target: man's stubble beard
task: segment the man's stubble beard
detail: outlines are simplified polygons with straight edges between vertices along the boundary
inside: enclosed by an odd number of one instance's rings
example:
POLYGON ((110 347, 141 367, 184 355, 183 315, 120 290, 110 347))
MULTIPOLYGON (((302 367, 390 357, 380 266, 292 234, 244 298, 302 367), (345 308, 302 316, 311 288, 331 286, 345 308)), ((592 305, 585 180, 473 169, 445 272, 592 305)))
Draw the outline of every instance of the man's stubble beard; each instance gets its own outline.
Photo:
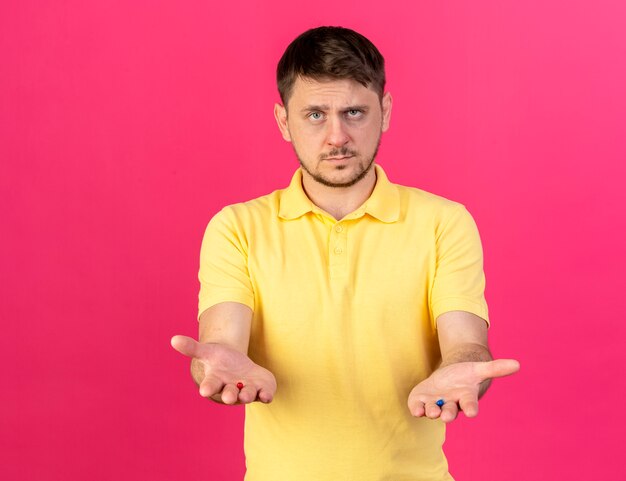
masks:
MULTIPOLYGON (((309 170, 303 162, 294 146, 294 151, 303 170, 309 174, 315 181, 325 186, 333 188, 345 188, 353 186, 364 178, 372 168, 380 146, 381 140, 381 135, 379 135, 376 148, 371 158, 366 166, 360 170, 355 177, 345 182, 338 183, 332 182, 320 175, 309 170)), ((320 156, 319 161, 329 157, 351 155, 356 156, 358 152, 350 150, 346 147, 339 149, 334 149, 327 154, 320 156)), ((341 166, 336 170, 343 170, 346 166, 341 166)))

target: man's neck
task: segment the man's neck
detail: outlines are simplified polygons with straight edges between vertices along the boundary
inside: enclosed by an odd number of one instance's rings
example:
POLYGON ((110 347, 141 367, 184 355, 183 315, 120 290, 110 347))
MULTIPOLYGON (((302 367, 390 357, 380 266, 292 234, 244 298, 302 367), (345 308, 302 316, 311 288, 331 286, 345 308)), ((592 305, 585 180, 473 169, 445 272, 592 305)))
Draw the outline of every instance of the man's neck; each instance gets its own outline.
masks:
POLYGON ((376 184, 377 176, 373 165, 364 178, 352 186, 343 188, 325 186, 314 180, 306 171, 302 170, 302 182, 304 191, 310 200, 317 206, 333 216, 336 220, 340 220, 360 207, 370 196, 376 184))

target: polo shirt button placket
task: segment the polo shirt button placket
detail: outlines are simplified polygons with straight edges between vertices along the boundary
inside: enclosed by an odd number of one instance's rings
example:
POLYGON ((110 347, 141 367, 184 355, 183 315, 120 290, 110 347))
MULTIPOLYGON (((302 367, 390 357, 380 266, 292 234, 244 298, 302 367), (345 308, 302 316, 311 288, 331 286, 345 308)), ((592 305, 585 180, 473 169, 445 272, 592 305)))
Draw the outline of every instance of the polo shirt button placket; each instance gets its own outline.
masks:
POLYGON ((349 269, 348 266, 348 261, 346 253, 347 243, 347 230, 343 223, 338 223, 332 226, 329 238, 329 270, 331 278, 342 278, 346 276, 349 269))

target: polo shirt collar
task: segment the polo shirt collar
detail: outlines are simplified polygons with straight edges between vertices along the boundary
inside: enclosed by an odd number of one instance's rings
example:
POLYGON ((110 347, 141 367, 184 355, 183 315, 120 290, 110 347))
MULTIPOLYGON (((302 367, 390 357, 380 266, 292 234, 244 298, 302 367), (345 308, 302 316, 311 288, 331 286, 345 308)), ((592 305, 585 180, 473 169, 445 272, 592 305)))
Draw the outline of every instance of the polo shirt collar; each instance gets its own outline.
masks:
POLYGON ((390 182, 384 170, 377 164, 375 164, 377 179, 376 184, 372 193, 364 205, 365 212, 379 220, 386 223, 392 223, 397 221, 400 216, 400 194, 397 186, 390 182))
MULTIPOLYGON (((389 181, 383 169, 379 165, 375 164, 377 179, 373 192, 364 204, 347 217, 357 218, 366 213, 383 222, 390 223, 398 221, 400 213, 400 195, 396 186, 389 181)), ((307 196, 302 186, 302 171, 300 167, 294 174, 289 186, 281 194, 279 209, 279 217, 286 220, 296 219, 309 212, 316 212, 320 210, 307 196)))

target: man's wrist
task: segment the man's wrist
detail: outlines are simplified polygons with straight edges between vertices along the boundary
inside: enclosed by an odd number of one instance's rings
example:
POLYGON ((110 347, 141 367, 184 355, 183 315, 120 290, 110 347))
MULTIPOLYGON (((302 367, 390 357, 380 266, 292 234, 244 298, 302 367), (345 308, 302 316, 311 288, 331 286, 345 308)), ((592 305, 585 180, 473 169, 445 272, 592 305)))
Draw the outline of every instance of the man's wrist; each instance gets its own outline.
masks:
POLYGON ((487 362, 493 360, 490 351, 484 345, 478 344, 463 344, 449 352, 443 357, 440 368, 446 367, 453 364, 464 362, 487 362))

